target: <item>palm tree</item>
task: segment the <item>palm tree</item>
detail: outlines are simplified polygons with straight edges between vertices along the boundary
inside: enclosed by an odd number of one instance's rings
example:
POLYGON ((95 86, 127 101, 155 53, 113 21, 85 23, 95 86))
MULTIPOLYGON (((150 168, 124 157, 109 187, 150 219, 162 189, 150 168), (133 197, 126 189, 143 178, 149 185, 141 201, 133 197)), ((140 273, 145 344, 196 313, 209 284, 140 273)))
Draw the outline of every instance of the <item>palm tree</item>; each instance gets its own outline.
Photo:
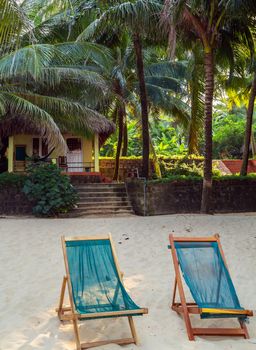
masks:
POLYGON ((243 155, 243 159, 241 168, 240 175, 243 176, 247 175, 247 171, 249 155, 249 149, 251 140, 252 132, 252 127, 253 117, 254 107, 256 95, 256 73, 254 73, 254 75, 251 88, 249 101, 247 111, 246 127, 245 134, 244 148, 243 155))
POLYGON ((0 7, 2 19, 0 29, 1 46, 0 65, 0 82, 1 86, 0 99, 0 119, 2 123, 17 117, 22 118, 24 124, 34 123, 41 132, 42 136, 46 137, 50 147, 57 146, 65 150, 66 144, 61 134, 60 129, 89 134, 96 132, 100 133, 108 128, 113 130, 113 126, 100 114, 95 106, 106 99, 108 89, 103 78, 97 73, 82 69, 78 66, 86 56, 88 62, 100 62, 106 66, 110 56, 107 49, 103 49, 100 45, 88 43, 80 44, 76 43, 48 44, 31 44, 22 45, 28 41, 24 38, 32 37, 36 41, 35 30, 33 20, 27 18, 22 8, 10 1, 8 6, 0 7), (9 23, 11 17, 17 19, 19 32, 13 32, 14 27, 3 25, 9 23), (97 96, 97 101, 84 98, 90 95, 97 96))
POLYGON ((156 19, 162 7, 158 1, 152 1, 138 0, 134 2, 126 2, 113 6, 112 6, 102 13, 102 15, 89 25, 79 36, 78 40, 86 40, 96 33, 102 34, 106 32, 106 28, 117 28, 122 31, 125 30, 129 32, 131 39, 133 43, 135 52, 137 73, 139 82, 139 90, 141 109, 142 135, 143 145, 143 177, 148 178, 149 176, 149 152, 150 154, 149 137, 148 110, 148 100, 145 82, 142 46, 142 37, 149 34, 150 28, 154 27, 153 21, 157 22, 156 19))
POLYGON ((172 13, 169 19, 176 28, 181 31, 190 31, 195 40, 200 39, 204 52, 205 93, 204 108, 205 112, 204 125, 205 148, 204 153, 205 158, 204 165, 204 175, 201 208, 201 212, 206 213, 210 211, 212 187, 212 115, 213 103, 216 50, 220 46, 221 42, 220 38, 225 32, 227 28, 233 25, 240 34, 247 40, 249 18, 248 20, 249 11, 255 11, 255 3, 249 0, 241 2, 235 0, 227 2, 219 1, 197 1, 193 0, 181 1, 177 1, 165 0, 165 12, 172 13))

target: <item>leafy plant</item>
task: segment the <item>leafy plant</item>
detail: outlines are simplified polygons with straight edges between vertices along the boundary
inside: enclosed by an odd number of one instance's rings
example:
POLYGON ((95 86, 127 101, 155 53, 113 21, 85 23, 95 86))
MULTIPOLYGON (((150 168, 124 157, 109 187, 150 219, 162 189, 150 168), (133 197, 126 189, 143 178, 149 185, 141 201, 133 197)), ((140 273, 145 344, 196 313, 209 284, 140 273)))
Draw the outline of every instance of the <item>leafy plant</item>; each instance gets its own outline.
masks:
POLYGON ((160 164, 163 177, 174 176, 193 176, 202 177, 203 173, 203 164, 202 162, 198 162, 192 161, 190 162, 183 159, 179 159, 181 160, 170 160, 172 161, 165 160, 161 160, 160 164))
POLYGON ((221 111, 215 115, 213 126, 213 150, 215 159, 232 158, 241 158, 242 152, 242 148, 244 140, 245 120, 245 112, 242 108, 242 110, 236 110, 235 113, 230 113, 226 110, 227 111, 221 111))
POLYGON ((26 179, 26 175, 17 174, 13 173, 3 172, 5 173, 0 174, 0 189, 4 187, 12 186, 14 187, 21 188, 24 184, 26 179))
POLYGON ((32 164, 27 168, 28 175, 23 188, 23 192, 26 194, 29 200, 35 202, 35 205, 32 212, 37 215, 52 216, 66 212, 73 208, 77 201, 77 195, 75 190, 71 183, 68 176, 61 174, 61 170, 56 165, 40 162, 41 163, 32 164))
MULTIPOLYGON (((191 177, 203 178, 203 160, 201 159, 197 159, 182 157, 184 158, 176 159, 161 159, 160 164, 163 177, 169 178, 174 176, 191 177)), ((220 171, 214 163, 213 166, 213 175, 216 176, 220 176, 221 172, 220 171)))

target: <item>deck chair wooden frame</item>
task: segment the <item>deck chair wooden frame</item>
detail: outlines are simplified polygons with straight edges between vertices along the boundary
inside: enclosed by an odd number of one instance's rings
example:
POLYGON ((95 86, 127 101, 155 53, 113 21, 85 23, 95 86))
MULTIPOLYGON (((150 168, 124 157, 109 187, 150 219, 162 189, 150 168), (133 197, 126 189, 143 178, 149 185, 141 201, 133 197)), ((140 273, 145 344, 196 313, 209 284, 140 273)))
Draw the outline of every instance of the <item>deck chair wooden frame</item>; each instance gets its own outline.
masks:
MULTIPOLYGON (((247 339, 249 338, 248 330, 244 322, 239 321, 239 327, 235 328, 193 328, 191 323, 190 314, 201 314, 202 310, 198 306, 196 303, 187 303, 183 287, 183 281, 181 275, 178 257, 175 247, 175 242, 217 242, 221 256, 222 256, 225 266, 228 268, 227 264, 222 247, 220 241, 220 236, 217 234, 211 237, 174 237, 171 233, 169 237, 173 262, 174 266, 175 274, 175 280, 171 308, 179 314, 179 315, 183 315, 184 320, 189 340, 195 340, 195 336, 241 336, 247 339), (180 300, 180 302, 176 302, 177 289, 178 289, 180 300)), ((239 314, 243 314, 247 316, 253 316, 253 312, 249 310, 239 310, 239 314)), ((230 313, 234 314, 234 310, 223 310, 224 314, 230 313)))
POLYGON ((109 240, 111 245, 112 252, 118 275, 122 282, 123 273, 121 273, 118 262, 116 253, 111 235, 109 234, 104 236, 80 237, 61 237, 64 260, 65 267, 66 271, 66 277, 64 275, 61 290, 59 304, 59 306, 56 310, 58 316, 61 321, 70 321, 73 323, 76 345, 78 350, 86 349, 113 343, 122 345, 125 344, 129 344, 133 343, 138 344, 138 339, 132 315, 147 314, 148 312, 148 308, 142 308, 138 310, 131 310, 111 312, 107 312, 84 314, 80 314, 76 311, 73 296, 66 250, 66 241, 83 240, 109 240), (127 317, 132 337, 130 338, 126 338, 92 342, 85 343, 81 343, 78 325, 78 320, 84 320, 93 318, 116 317, 122 317, 120 316, 127 317), (63 304, 66 290, 66 286, 68 291, 70 305, 65 307, 63 304))

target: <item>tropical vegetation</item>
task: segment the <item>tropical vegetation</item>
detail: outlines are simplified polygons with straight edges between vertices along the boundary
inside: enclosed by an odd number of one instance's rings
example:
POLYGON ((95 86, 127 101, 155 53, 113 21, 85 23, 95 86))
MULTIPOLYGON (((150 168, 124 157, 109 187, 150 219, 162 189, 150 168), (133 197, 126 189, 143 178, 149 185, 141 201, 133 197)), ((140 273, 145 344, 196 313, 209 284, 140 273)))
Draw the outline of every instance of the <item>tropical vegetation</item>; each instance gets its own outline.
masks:
MULTIPOLYGON (((254 105, 256 93, 255 34, 256 4, 254 0, 133 0, 129 1, 115 0, 108 1, 88 0, 1 0, 0 5, 0 124, 5 125, 14 118, 27 125, 34 123, 52 147, 66 147, 60 131, 66 129, 86 134, 99 130, 102 120, 116 126, 116 130, 109 139, 102 139, 101 155, 115 157, 115 167, 114 180, 118 179, 120 156, 142 156, 143 169, 141 176, 149 178, 149 157, 153 159, 157 169, 161 156, 188 155, 204 156, 204 166, 198 171, 203 177, 202 212, 208 212, 210 207, 213 172, 213 158, 244 158, 240 175, 246 175, 249 156, 254 156, 256 149, 254 139, 254 105)), ((0 135, 0 159, 6 149, 6 140, 0 135)))
POLYGON ((70 178, 66 175, 62 174, 60 169, 54 164, 50 164, 42 162, 32 163, 28 168, 28 173, 23 187, 23 191, 27 197, 33 204, 33 212, 35 215, 46 216, 55 216, 61 213, 66 213, 75 206, 78 198, 77 197, 76 191, 70 182, 70 178))

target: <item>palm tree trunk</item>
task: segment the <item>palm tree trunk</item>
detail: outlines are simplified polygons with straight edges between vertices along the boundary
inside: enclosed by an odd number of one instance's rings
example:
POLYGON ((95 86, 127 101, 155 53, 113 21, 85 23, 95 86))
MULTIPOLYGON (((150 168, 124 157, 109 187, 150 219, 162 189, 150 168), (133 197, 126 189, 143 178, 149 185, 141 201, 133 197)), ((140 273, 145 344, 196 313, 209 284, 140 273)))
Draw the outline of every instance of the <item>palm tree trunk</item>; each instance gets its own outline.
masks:
POLYGON ((256 153, 256 143, 253 130, 251 130, 251 139, 250 144, 251 142, 252 155, 253 159, 255 159, 256 153))
MULTIPOLYGON (((113 178, 113 180, 118 180, 119 174, 119 168, 121 151, 123 139, 124 126, 124 122, 126 111, 125 105, 123 101, 121 103, 117 105, 116 109, 115 118, 118 118, 118 140, 116 153, 115 160, 115 168, 113 178)), ((116 93, 120 96, 121 99, 123 99, 123 91, 122 87, 118 81, 116 79, 114 88, 116 93)))
POLYGON ((113 177, 113 180, 118 180, 119 174, 119 167, 121 151, 122 146, 123 136, 124 123, 125 110, 124 106, 120 106, 118 109, 118 140, 116 153, 115 162, 115 169, 113 177))
POLYGON ((198 110, 198 100, 199 96, 198 89, 197 87, 191 86, 191 113, 189 129, 188 140, 188 153, 189 155, 194 154, 198 154, 198 147, 199 149, 198 142, 198 116, 197 118, 198 110))
POLYGON ((125 118, 124 123, 124 130, 123 141, 122 156, 127 156, 128 146, 128 133, 127 122, 127 118, 125 118))
POLYGON ((200 67, 200 57, 201 53, 200 48, 197 42, 193 47, 192 52, 194 60, 194 65, 191 74, 191 78, 189 84, 191 95, 191 115, 189 128, 188 143, 188 155, 195 154, 199 154, 198 134, 199 134, 200 129, 199 110, 198 112, 199 104, 199 75, 198 71, 200 67))
POLYGON ((148 108, 146 88, 145 82, 144 71, 142 48, 141 39, 139 33, 134 33, 133 37, 133 41, 135 52, 136 58, 137 72, 138 76, 140 93, 141 111, 142 128, 143 150, 143 161, 142 176, 147 179, 149 176, 149 133, 148 112, 148 108))
POLYGON ((249 151, 251 135, 252 127, 253 116, 254 106, 256 94, 256 72, 254 75, 254 79, 252 85, 248 107, 247 112, 246 128, 245 135, 244 147, 242 164, 241 168, 240 175, 243 176, 247 175, 247 171, 249 156, 249 151))
POLYGON ((209 213, 210 209, 212 192, 212 107, 213 103, 214 81, 214 59, 212 50, 208 50, 205 54, 204 60, 205 78, 205 112, 204 129, 205 135, 204 168, 203 189, 202 193, 201 210, 202 213, 209 213))
POLYGON ((152 156, 153 165, 155 170, 155 172, 158 178, 162 178, 161 170, 157 155, 155 150, 153 142, 151 136, 150 139, 150 149, 152 156))

